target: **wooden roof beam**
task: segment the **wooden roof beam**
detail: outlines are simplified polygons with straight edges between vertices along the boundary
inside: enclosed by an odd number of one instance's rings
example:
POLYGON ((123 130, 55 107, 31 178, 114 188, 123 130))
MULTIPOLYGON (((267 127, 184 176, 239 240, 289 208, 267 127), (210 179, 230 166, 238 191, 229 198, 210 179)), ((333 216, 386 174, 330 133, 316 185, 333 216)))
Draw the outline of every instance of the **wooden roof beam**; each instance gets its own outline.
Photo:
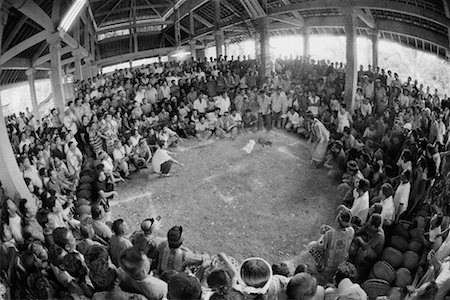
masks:
POLYGON ((44 30, 40 32, 21 42, 10 49, 4 53, 0 57, 0 65, 4 64, 6 62, 19 54, 25 50, 41 42, 46 40, 51 34, 49 31, 44 30))
POLYGON ((32 0, 8 0, 8 2, 11 6, 15 8, 42 27, 46 30, 53 32, 55 28, 54 24, 50 16, 48 16, 46 12, 37 4, 32 0))
POLYGON ((194 18, 196 19, 205 25, 209 28, 211 28, 215 26, 210 22, 201 16, 195 13, 194 14, 194 18))

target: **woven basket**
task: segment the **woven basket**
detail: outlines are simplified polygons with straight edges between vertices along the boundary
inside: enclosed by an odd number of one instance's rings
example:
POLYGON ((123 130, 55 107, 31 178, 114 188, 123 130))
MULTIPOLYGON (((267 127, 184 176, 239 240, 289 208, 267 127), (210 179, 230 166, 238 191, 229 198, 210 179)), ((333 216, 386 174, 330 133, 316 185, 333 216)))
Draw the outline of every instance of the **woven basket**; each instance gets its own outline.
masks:
POLYGON ((398 250, 392 247, 388 247, 386 248, 385 248, 382 255, 382 259, 389 263, 394 269, 395 269, 399 268, 402 264, 403 257, 402 253, 398 250))
POLYGON ((403 288, 411 284, 412 282, 412 276, 410 271, 406 268, 401 268, 396 271, 396 277, 395 286, 403 288))
POLYGON ((416 253, 420 256, 422 253, 423 249, 423 245, 421 241, 419 240, 413 240, 409 242, 409 250, 410 250, 416 253))
POLYGON ((92 184, 90 183, 82 183, 84 184, 80 184, 78 188, 78 190, 87 190, 91 191, 92 189, 92 184))
POLYGON ((391 265, 385 261, 382 260, 375 263, 372 270, 374 278, 379 279, 385 280, 386 281, 390 284, 394 282, 396 274, 395 271, 391 265))
POLYGON ((420 209, 416 214, 416 216, 420 216, 426 218, 430 216, 430 214, 427 210, 423 209, 420 209))
POLYGON ((77 193, 77 197, 79 198, 83 198, 90 199, 92 195, 92 192, 89 190, 81 190, 77 193))
POLYGON ((394 228, 393 232, 394 236, 396 235, 401 236, 405 238, 407 238, 409 237, 408 228, 405 224, 401 223, 398 223, 394 228))
POLYGON ((425 230, 422 228, 415 228, 409 231, 409 233, 410 239, 415 240, 421 240, 424 236, 425 230))
POLYGON ((408 243, 406 238, 402 236, 396 235, 390 238, 388 245, 402 252, 406 251, 408 248, 408 243))
POLYGON ((363 290, 367 293, 367 295, 370 300, 374 300, 378 297, 383 296, 388 296, 390 291, 390 286, 388 282, 384 280, 378 279, 370 279, 366 281, 365 281, 361 286, 363 290))
POLYGON ((81 198, 77 198, 77 200, 75 202, 75 206, 78 206, 76 207, 83 205, 90 205, 91 203, 92 202, 88 200, 88 199, 80 197, 81 198))
POLYGON ((425 228, 427 224, 426 219, 425 217, 421 216, 417 216, 413 219, 413 223, 416 223, 416 226, 414 227, 421 228, 425 228))
POLYGON ((87 175, 85 175, 81 177, 80 180, 80 184, 87 183, 92 183, 96 180, 95 179, 93 176, 87 175))
POLYGON ((83 205, 79 206, 76 210, 76 214, 79 216, 85 215, 89 215, 91 212, 91 206, 89 205, 83 205))
POLYGON ((410 250, 409 250, 404 253, 403 254, 403 266, 407 268, 411 271, 415 270, 420 260, 420 256, 416 253, 410 250))

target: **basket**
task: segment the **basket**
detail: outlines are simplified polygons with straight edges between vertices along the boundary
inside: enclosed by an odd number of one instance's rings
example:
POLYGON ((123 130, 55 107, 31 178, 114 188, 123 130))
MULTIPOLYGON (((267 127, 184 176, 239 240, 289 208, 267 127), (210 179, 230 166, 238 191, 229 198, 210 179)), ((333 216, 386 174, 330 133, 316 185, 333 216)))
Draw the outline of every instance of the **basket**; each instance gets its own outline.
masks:
POLYGON ((409 250, 410 250, 420 255, 422 254, 423 246, 422 242, 419 240, 413 240, 409 242, 409 250))
POLYGON ((325 249, 324 244, 323 244, 319 241, 313 241, 308 244, 307 247, 309 254, 313 257, 315 261, 318 266, 323 266, 325 262, 325 249))
POLYGON ((400 267, 402 265, 403 257, 402 253, 398 250, 394 248, 390 247, 386 247, 388 248, 385 248, 382 255, 382 259, 389 263, 394 269, 396 269, 400 267))
POLYGON ((75 205, 77 206, 86 205, 90 205, 91 203, 88 199, 80 197, 81 198, 77 198, 76 202, 75 200, 75 205))
POLYGON ((89 190, 81 190, 77 193, 77 197, 79 198, 83 198, 90 199, 92 195, 92 192, 89 190))
POLYGON ((388 262, 381 260, 374 264, 372 271, 375 279, 381 279, 386 281, 390 284, 394 282, 396 274, 394 269, 393 268, 388 262))
POLYGON ((408 230, 408 226, 407 225, 400 222, 394 228, 393 232, 394 236, 400 236, 406 238, 410 237, 409 236, 408 230))
POLYGON ((420 228, 425 228, 427 223, 426 220, 426 218, 422 216, 417 216, 413 219, 413 223, 417 224, 416 225, 415 227, 420 228))
POLYGON ((412 271, 416 268, 420 260, 420 256, 416 253, 410 250, 409 250, 404 253, 403 254, 403 266, 412 271))
POLYGON ((415 228, 409 231, 410 240, 411 239, 415 240, 419 240, 423 239, 425 231, 423 228, 415 228))
POLYGON ((378 279, 370 279, 366 281, 361 285, 361 286, 363 290, 367 293, 368 299, 373 300, 374 300, 378 297, 383 296, 388 296, 390 291, 390 286, 388 282, 384 280, 378 279))
POLYGON ((430 216, 430 214, 427 210, 423 209, 420 209, 416 214, 416 216, 420 216, 426 218, 430 216))
POLYGON ((76 210, 76 214, 79 216, 86 215, 90 215, 91 213, 91 206, 89 205, 83 205, 79 206, 76 210))
POLYGON ((90 183, 82 183, 84 184, 80 184, 78 188, 78 190, 87 190, 91 191, 92 189, 92 184, 90 183))
POLYGON ((412 276, 410 270, 409 270, 406 268, 401 268, 396 271, 396 277, 395 286, 403 288, 411 284, 412 282, 412 276))
POLYGON ((407 251, 409 246, 406 238, 402 236, 396 235, 390 238, 388 245, 400 251, 401 252, 407 251))
POLYGON ((79 182, 81 183, 79 184, 88 183, 92 183, 96 180, 95 179, 93 176, 85 175, 81 177, 79 182))

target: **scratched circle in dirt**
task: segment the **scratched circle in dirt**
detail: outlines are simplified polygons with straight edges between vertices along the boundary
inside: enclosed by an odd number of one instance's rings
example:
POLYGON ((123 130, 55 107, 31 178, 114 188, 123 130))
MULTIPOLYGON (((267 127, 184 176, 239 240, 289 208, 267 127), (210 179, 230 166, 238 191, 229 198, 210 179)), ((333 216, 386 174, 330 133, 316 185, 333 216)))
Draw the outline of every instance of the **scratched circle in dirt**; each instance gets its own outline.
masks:
POLYGON ((235 140, 214 140, 201 144, 195 140, 187 140, 173 150, 175 158, 185 164, 184 169, 173 165, 173 176, 168 178, 160 178, 149 170, 144 170, 132 175, 132 179, 116 187, 120 197, 113 202, 112 211, 114 217, 127 219, 132 231, 138 229, 140 221, 148 217, 162 216, 158 235, 165 236, 168 229, 175 225, 182 225, 185 245, 195 251, 213 254, 225 252, 239 259, 255 255, 267 258, 271 263, 300 254, 308 240, 315 239, 319 236, 318 228, 321 224, 332 222, 336 205, 334 195, 336 186, 327 178, 324 170, 311 169, 309 161, 309 150, 305 141, 281 131, 241 135, 235 140), (253 139, 256 143, 249 155, 242 149, 253 139), (264 146, 256 142, 261 137, 273 143, 269 146, 264 146))

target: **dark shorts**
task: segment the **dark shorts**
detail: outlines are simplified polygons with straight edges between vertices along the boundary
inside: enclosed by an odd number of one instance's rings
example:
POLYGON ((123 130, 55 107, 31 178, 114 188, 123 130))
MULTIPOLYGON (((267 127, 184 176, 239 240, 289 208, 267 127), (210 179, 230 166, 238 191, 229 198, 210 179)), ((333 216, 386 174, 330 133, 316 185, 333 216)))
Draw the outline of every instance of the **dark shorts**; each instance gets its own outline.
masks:
POLYGON ((168 174, 171 168, 173 162, 171 161, 173 160, 168 160, 170 161, 167 161, 160 165, 162 166, 160 168, 161 174, 168 174))

